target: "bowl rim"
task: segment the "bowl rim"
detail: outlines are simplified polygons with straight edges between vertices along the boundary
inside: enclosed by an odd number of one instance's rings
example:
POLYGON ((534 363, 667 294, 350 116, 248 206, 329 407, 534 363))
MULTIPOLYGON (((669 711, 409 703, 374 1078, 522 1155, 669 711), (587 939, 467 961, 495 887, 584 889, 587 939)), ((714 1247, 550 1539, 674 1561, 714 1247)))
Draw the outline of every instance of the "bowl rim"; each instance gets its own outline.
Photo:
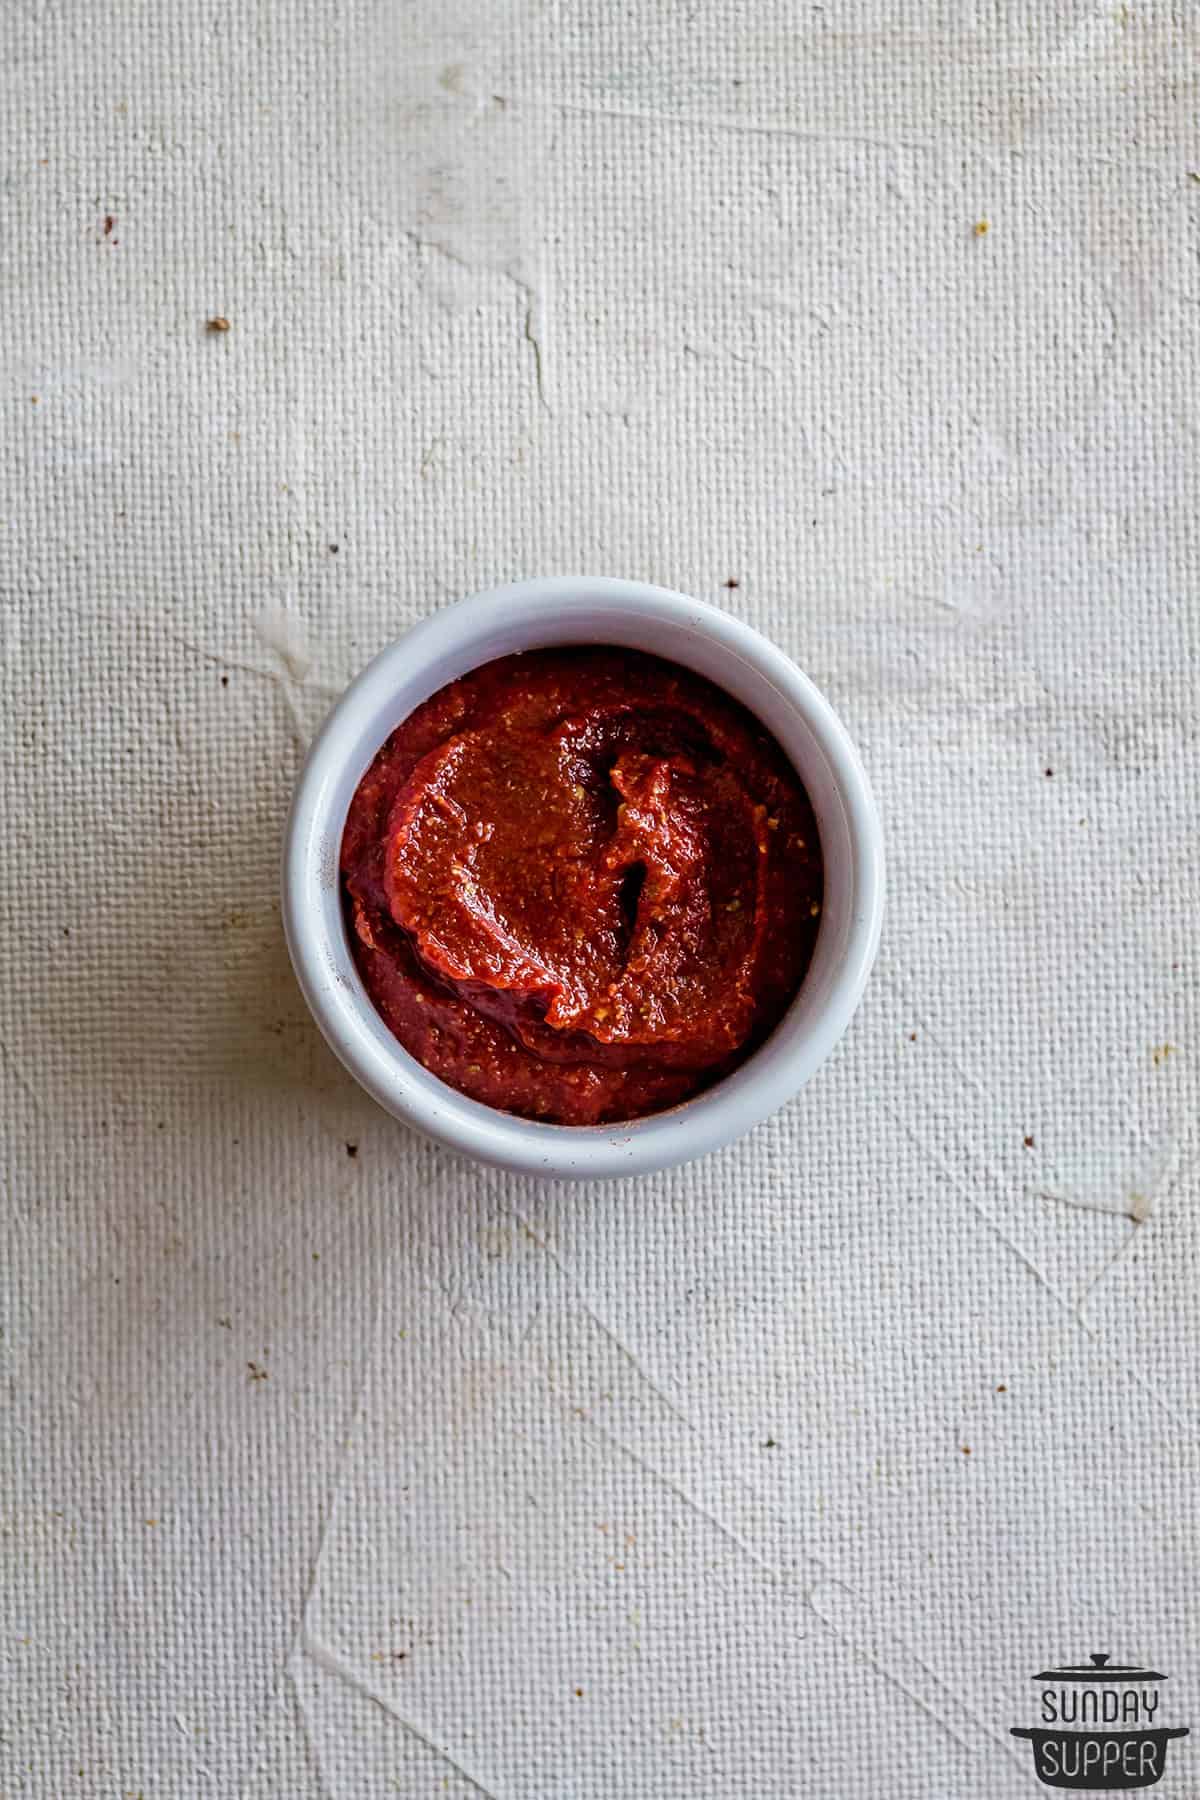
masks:
MULTIPOLYGON (((878 949, 884 900, 883 839, 873 795, 858 751, 827 698, 781 649, 746 622, 709 604, 652 584, 609 577, 535 577, 486 589, 435 611, 377 654, 333 705, 311 746, 296 783, 282 847, 282 912, 288 948, 301 990, 325 1039, 345 1066, 388 1112, 458 1152, 514 1172, 563 1178, 649 1174, 706 1154, 745 1134, 799 1091, 829 1056, 857 1008, 878 949), (537 625, 561 631, 598 611, 689 634, 738 663, 806 728, 828 765, 850 848, 851 916, 822 1007, 785 1052, 772 1053, 805 988, 766 1042, 720 1082, 668 1111, 608 1126, 565 1126, 524 1119, 469 1099, 431 1074, 393 1037, 367 995, 352 962, 340 899, 339 852, 348 800, 383 740, 426 697, 457 677, 444 674, 396 711, 396 693, 444 656, 463 657, 458 674, 509 652, 494 645, 515 613, 527 615, 512 649, 532 650, 564 639, 538 639, 537 625)), ((668 642, 660 652, 667 660, 686 661, 668 642)), ((614 642, 601 632, 575 641, 614 642)))

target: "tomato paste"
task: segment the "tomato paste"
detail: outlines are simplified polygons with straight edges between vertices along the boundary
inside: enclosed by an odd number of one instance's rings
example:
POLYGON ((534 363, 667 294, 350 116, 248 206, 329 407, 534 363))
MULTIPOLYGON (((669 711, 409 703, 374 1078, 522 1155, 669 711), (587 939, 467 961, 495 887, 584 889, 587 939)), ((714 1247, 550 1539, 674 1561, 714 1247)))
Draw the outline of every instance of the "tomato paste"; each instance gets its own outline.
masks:
POLYGON ((426 1068, 461 1092, 509 1113, 566 1125, 604 1124, 658 1112, 702 1090, 744 1060, 777 1023, 804 976, 819 925, 822 878, 820 845, 808 797, 781 749, 748 712, 704 678, 655 657, 615 647, 540 650, 490 662, 448 685, 419 707, 384 743, 352 798, 340 860, 354 957, 368 993, 392 1032, 426 1068))

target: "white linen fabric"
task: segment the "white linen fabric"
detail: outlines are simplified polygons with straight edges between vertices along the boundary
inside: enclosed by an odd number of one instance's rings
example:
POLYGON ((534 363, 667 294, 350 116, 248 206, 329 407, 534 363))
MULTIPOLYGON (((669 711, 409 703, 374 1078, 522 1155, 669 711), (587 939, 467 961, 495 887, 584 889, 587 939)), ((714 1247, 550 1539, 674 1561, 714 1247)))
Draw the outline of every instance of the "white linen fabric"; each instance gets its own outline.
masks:
MULTIPOLYGON (((2 1066, 6 1126, 3 1517, 6 1689, 0 1793, 42 1796, 495 1796, 497 1800, 955 1800, 1033 1795, 1034 1671, 1101 1651, 1169 1673, 1157 1722, 1200 1729, 1197 1574, 1197 652, 1200 647, 1196 368, 1200 339, 1200 14, 1165 0, 827 0, 348 0, 11 1, 0 82, 4 305, 0 513, 5 661, 2 1066), (375 1109, 326 1052, 300 1001, 280 938, 279 836, 299 758, 330 699, 375 650, 446 600, 521 573, 635 574, 729 606, 781 643, 833 698, 865 753, 889 840, 889 904, 880 963, 845 1045, 808 1091, 740 1146, 656 1180, 557 1188, 484 1171, 418 1140, 375 1109)), ((1170 1745, 1162 1800, 1196 1794, 1200 1736, 1170 1745)))

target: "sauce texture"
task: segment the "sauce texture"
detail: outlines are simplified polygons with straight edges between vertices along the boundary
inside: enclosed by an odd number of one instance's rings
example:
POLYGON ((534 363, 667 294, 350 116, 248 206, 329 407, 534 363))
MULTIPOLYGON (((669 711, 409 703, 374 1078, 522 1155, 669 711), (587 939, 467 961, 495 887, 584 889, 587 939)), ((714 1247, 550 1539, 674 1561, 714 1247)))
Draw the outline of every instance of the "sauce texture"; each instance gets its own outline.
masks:
POLYGON ((514 1114, 570 1126, 618 1122, 660 1111, 692 1096, 744 1061, 776 1024, 804 978, 819 924, 823 869, 815 820, 799 778, 777 744, 749 713, 711 683, 671 663, 629 649, 591 648, 537 651, 496 660, 449 684, 419 707, 384 743, 352 799, 342 842, 341 867, 353 955, 369 995, 393 1034, 427 1069, 471 1098, 514 1114))

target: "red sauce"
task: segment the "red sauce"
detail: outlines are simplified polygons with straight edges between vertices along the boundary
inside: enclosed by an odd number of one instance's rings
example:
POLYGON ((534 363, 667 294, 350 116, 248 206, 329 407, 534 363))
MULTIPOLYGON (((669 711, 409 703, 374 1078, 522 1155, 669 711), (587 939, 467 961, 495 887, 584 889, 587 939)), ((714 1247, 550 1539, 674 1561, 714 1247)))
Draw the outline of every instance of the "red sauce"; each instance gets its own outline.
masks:
POLYGON ((775 1026, 804 976, 819 925, 822 867, 816 823, 799 779, 777 744, 745 710, 705 679, 655 657, 613 647, 538 651, 494 661, 448 685, 417 709, 385 742, 351 800, 340 858, 355 960, 372 1001, 402 1044, 440 1079, 483 1103, 522 1116, 575 1126, 625 1120, 662 1110, 697 1093, 741 1062, 775 1026))

